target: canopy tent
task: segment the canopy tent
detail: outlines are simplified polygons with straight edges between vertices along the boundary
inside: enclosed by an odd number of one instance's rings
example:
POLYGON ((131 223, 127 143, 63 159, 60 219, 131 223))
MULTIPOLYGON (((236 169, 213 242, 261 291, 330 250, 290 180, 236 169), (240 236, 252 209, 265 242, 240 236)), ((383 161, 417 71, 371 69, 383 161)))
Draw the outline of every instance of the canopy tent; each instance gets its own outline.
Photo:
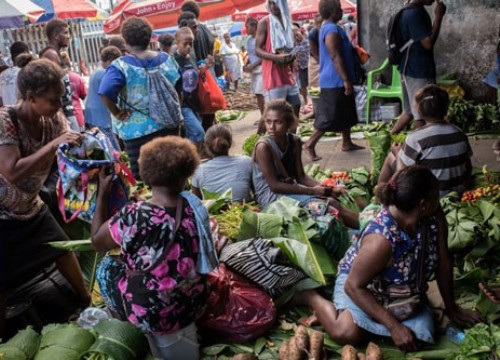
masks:
POLYGON ((29 22, 33 23, 44 13, 44 9, 28 0, 0 0, 0 29, 19 28, 29 22))
MULTIPOLYGON (((178 17, 180 13, 180 7, 185 0, 142 0, 138 1, 128 0, 122 0, 114 10, 111 15, 106 21, 104 25, 104 31, 109 34, 118 32, 124 20, 134 16, 146 18, 152 25, 154 29, 158 29, 176 25, 178 17)), ((200 4, 200 20, 203 21, 230 15, 237 11, 242 11, 256 5, 264 2, 264 0, 194 0, 200 4)))
MULTIPOLYGON (((298 21, 313 20, 318 11, 319 0, 291 0, 289 3, 290 10, 292 17, 292 21, 298 21)), ((232 16, 232 21, 245 21, 247 17, 252 17, 259 20, 266 16, 269 12, 267 11, 265 3, 243 11, 235 12, 232 16)), ((356 5, 348 0, 341 0, 341 6, 344 14, 354 14, 356 11, 356 5)))
POLYGON ((99 8, 88 0, 31 0, 46 11, 36 22, 46 22, 52 20, 53 18, 66 19, 89 18, 97 17, 99 8))

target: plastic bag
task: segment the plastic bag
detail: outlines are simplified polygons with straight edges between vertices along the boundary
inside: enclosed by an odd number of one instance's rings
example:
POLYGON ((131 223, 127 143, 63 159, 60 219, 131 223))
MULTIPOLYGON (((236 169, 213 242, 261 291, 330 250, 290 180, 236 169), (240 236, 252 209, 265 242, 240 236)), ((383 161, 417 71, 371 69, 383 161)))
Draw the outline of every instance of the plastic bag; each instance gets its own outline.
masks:
POLYGON ((200 67, 200 74, 198 82, 198 94, 200 101, 200 114, 213 114, 217 111, 226 109, 227 105, 223 94, 217 82, 213 77, 211 73, 204 67, 200 67))
POLYGON ((366 123, 366 118, 367 96, 367 87, 365 86, 354 86, 354 91, 356 107, 357 114, 358 118, 358 122, 362 123, 366 123))
POLYGON ((208 278, 211 288, 210 294, 207 301, 207 307, 203 316, 199 322, 201 331, 209 334, 210 338, 220 338, 227 342, 233 342, 242 343, 251 341, 261 336, 271 329, 276 319, 276 309, 271 297, 262 290, 251 284, 243 277, 227 269, 224 263, 220 263, 219 268, 209 273, 208 278))

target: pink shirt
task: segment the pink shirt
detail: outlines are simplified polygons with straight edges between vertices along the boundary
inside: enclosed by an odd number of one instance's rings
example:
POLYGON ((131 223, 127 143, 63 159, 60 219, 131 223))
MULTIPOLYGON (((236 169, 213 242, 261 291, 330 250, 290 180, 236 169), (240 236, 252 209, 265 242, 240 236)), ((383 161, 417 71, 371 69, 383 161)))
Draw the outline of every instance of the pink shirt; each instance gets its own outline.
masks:
POLYGON ((72 92, 72 100, 74 109, 74 113, 77 120, 79 126, 83 127, 85 123, 82 106, 80 100, 84 100, 87 95, 87 90, 84 82, 81 76, 74 72, 69 71, 68 75, 72 92))
MULTIPOLYGON (((265 91, 272 89, 281 87, 287 85, 295 85, 295 79, 292 71, 290 65, 275 64, 272 60, 262 59, 262 68, 263 86, 265 91)), ((270 26, 269 15, 265 19, 267 22, 267 36, 264 51, 272 53, 271 39, 270 34, 270 26)))

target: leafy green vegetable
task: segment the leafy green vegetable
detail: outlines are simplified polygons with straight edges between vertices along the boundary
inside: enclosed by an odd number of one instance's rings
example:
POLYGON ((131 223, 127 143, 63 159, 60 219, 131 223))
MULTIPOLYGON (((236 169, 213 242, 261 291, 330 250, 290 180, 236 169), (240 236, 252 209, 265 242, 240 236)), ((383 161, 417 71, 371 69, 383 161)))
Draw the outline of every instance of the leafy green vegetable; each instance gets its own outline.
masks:
POLYGON ((79 360, 82 353, 85 351, 94 343, 95 339, 94 335, 90 332, 74 324, 48 324, 42 331, 42 337, 40 343, 40 351, 35 355, 35 360, 58 359, 73 360, 71 359, 79 360))
POLYGON ((253 134, 249 136, 245 139, 245 140, 242 147, 243 153, 244 155, 251 156, 254 150, 256 144, 262 135, 258 134, 253 134))
POLYGON ((55 248, 67 251, 80 252, 84 252, 95 251, 92 247, 91 241, 92 240, 89 239, 85 240, 75 240, 65 241, 49 242, 48 244, 55 248))
POLYGON ((237 238, 239 240, 245 240, 260 236, 266 238, 279 237, 282 230, 283 220, 283 216, 274 214, 262 213, 257 213, 247 210, 243 214, 243 218, 237 238))
POLYGON ((463 360, 467 359, 476 360, 487 360, 492 359, 494 355, 500 356, 500 327, 493 324, 488 324, 480 323, 465 331, 465 339, 459 344, 458 351, 453 354, 449 359, 458 360, 463 360))
POLYGON ((129 360, 140 358, 144 355, 148 347, 146 339, 141 331, 128 322, 121 321, 114 319, 108 319, 95 326, 94 330, 97 334, 97 339, 93 345, 86 351, 85 355, 98 354, 105 355, 112 359, 129 360))
POLYGON ((38 350, 40 343, 40 336, 30 325, 25 329, 20 331, 13 337, 6 342, 7 343, 0 344, 0 354, 3 354, 2 360, 28 360, 33 358, 38 350))
POLYGON ((391 138, 390 133, 386 125, 383 123, 375 127, 370 131, 364 132, 364 136, 368 143, 370 147, 371 157, 371 171, 373 175, 374 179, 378 179, 379 174, 385 160, 390 149, 391 145, 391 138))
POLYGON ((216 214, 228 203, 232 200, 232 190, 230 189, 226 190, 223 194, 219 194, 214 192, 210 192, 205 189, 201 189, 202 193, 203 201, 202 201, 207 210, 211 214, 216 214))

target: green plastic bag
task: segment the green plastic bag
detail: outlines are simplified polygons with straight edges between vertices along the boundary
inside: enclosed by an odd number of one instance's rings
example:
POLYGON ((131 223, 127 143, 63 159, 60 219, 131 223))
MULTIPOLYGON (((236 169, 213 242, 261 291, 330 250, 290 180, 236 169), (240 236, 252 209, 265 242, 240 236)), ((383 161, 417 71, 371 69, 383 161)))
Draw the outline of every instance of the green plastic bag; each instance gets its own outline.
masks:
POLYGON ((377 180, 380 173, 382 167, 390 149, 392 139, 389 131, 386 126, 378 126, 374 131, 364 132, 364 136, 368 143, 370 147, 371 157, 371 172, 375 181, 377 180))

